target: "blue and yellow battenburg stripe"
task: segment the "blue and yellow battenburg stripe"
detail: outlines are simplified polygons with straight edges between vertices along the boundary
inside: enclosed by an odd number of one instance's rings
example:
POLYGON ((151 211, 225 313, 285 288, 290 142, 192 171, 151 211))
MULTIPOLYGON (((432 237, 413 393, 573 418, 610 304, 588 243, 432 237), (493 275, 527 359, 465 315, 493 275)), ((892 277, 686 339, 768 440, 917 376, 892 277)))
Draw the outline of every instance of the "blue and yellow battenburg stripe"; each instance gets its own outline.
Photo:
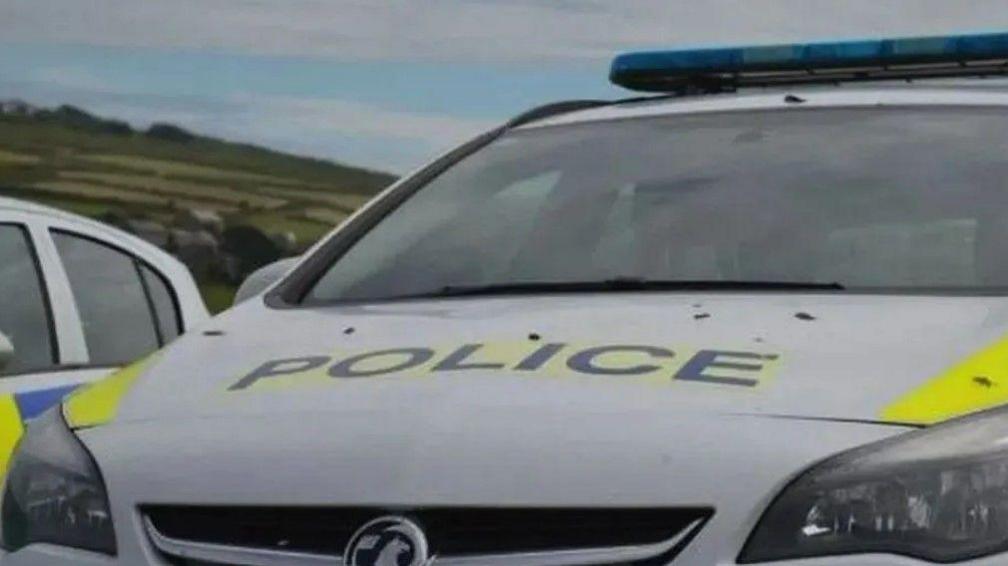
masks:
POLYGON ((5 471, 14 448, 24 432, 24 423, 28 420, 36 417, 56 404, 68 394, 75 390, 80 385, 75 384, 20 393, 8 394, 0 396, 0 473, 5 471))
POLYGON ((68 425, 75 429, 97 426, 112 421, 116 416, 120 402, 136 379, 148 368, 156 356, 150 356, 112 374, 108 377, 92 384, 75 384, 14 394, 0 395, 0 477, 6 472, 12 454, 25 429, 25 423, 65 400, 63 409, 68 425))

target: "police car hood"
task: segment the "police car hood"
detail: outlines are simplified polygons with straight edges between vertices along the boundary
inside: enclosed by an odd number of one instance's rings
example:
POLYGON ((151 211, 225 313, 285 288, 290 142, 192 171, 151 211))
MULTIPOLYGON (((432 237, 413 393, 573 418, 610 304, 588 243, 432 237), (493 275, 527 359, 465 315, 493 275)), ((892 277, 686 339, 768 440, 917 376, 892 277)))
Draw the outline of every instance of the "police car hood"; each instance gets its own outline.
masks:
POLYGON ((356 413, 390 417, 416 411, 449 416, 453 411, 507 410, 522 418, 575 412, 670 411, 682 416, 755 415, 918 423, 932 423, 1008 401, 1008 347, 998 342, 1008 328, 1008 302, 997 298, 831 294, 714 294, 614 293, 607 294, 449 299, 372 305, 273 309, 254 299, 216 318, 201 332, 193 332, 153 357, 122 400, 113 425, 141 420, 234 417, 254 424, 254 417, 283 414, 301 418, 324 418, 325 413, 356 413))

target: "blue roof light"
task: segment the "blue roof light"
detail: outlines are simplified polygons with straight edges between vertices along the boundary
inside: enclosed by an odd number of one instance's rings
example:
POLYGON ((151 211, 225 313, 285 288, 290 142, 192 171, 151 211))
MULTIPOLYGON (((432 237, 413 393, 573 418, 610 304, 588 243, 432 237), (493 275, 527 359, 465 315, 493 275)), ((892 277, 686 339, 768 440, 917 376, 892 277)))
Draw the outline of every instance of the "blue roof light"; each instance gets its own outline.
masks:
POLYGON ((616 57, 612 64, 610 78, 613 83, 633 90, 654 91, 713 90, 740 86, 852 80, 879 80, 1000 74, 1008 73, 1008 33, 982 34, 934 37, 921 37, 739 47, 706 48, 626 53, 616 57))

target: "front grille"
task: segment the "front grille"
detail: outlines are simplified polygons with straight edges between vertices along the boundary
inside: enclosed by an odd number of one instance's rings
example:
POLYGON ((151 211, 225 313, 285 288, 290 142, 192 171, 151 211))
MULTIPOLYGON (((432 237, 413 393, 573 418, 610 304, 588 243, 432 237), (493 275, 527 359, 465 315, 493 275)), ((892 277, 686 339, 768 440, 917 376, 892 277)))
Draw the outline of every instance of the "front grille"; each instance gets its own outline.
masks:
MULTIPOLYGON (((335 556, 341 556, 352 535, 367 522, 384 515, 397 514, 408 517, 421 526, 429 542, 431 554, 443 558, 463 556, 498 555, 594 548, 651 545, 672 539, 688 527, 712 516, 711 508, 430 508, 399 510, 363 508, 207 507, 184 506, 146 506, 141 512, 160 535, 176 540, 232 547, 335 556)), ((206 564, 202 562, 176 560, 179 565, 206 564)))

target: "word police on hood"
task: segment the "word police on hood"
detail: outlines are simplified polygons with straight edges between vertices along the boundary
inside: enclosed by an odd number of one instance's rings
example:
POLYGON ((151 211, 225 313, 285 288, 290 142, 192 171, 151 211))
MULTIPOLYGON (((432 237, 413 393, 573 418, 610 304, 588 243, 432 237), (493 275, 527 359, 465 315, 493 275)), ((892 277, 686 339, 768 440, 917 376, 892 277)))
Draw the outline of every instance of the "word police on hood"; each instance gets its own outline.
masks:
POLYGON ((574 344, 559 342, 538 343, 531 341, 469 343, 445 347, 404 346, 328 355, 313 355, 267 360, 236 381, 227 389, 234 391, 263 387, 294 385, 303 382, 395 376, 408 376, 468 372, 495 373, 548 377, 583 376, 635 377, 663 381, 691 381, 714 385, 751 388, 761 385, 772 375, 780 361, 779 354, 725 349, 701 349, 642 344, 574 344))

